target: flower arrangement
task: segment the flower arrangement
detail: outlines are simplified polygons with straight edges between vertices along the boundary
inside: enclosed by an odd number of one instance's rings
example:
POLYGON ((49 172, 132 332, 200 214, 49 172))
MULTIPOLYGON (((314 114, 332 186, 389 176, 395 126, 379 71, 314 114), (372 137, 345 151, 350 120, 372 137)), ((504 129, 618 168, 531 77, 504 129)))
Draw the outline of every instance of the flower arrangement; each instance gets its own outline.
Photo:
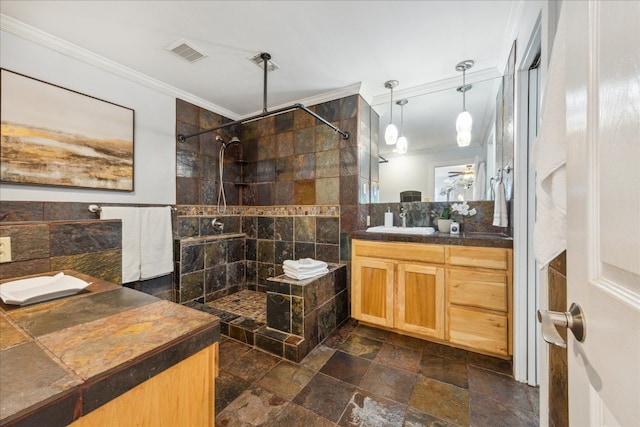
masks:
POLYGON ((448 195, 455 189, 470 189, 474 182, 474 175, 460 175, 454 178, 444 179, 444 187, 441 188, 440 193, 441 196, 448 195))
POLYGON ((469 204, 465 201, 461 203, 455 203, 451 205, 451 211, 460 215, 468 217, 473 216, 477 214, 477 210, 475 208, 469 209, 469 204))

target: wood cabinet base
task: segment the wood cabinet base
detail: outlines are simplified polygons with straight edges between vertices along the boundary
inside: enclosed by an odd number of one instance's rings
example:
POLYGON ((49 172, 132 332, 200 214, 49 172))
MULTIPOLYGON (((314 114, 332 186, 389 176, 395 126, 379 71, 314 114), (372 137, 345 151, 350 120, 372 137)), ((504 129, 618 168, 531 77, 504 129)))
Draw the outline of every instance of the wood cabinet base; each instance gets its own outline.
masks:
POLYGON ((192 427, 201 426, 213 427, 215 416, 215 378, 217 374, 218 356, 218 344, 217 342, 148 380, 70 424, 73 427, 91 427, 104 426, 115 427, 148 426, 158 427, 163 426, 171 427, 186 426, 192 427))

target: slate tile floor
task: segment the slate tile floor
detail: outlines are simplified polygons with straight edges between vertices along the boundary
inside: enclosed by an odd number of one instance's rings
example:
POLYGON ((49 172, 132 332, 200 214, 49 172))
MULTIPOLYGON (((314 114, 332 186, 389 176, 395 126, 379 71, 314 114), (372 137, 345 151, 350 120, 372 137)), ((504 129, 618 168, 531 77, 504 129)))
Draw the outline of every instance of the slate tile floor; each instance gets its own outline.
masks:
POLYGON ((511 366, 509 362, 424 341, 373 328, 348 320, 298 364, 271 355, 226 337, 222 338, 220 348, 220 375, 216 382, 216 426, 380 426, 436 426, 441 427, 464 426, 538 426, 538 389, 514 381, 510 376, 511 366))

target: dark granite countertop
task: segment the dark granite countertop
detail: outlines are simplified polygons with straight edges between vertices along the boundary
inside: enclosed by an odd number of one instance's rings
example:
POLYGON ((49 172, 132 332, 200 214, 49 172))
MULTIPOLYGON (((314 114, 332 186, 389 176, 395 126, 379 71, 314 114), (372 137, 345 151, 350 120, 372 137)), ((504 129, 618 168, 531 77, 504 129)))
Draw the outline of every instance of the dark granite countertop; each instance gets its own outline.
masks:
MULTIPOLYGON (((215 316, 73 271, 63 272, 92 283, 84 292, 76 295, 22 307, 5 305, 0 301, 0 425, 14 426, 31 425, 64 426, 219 340, 220 329, 219 319, 215 316)), ((54 275, 56 271, 41 275, 54 275)))
POLYGON ((418 235, 368 232, 363 230, 352 232, 351 235, 352 239, 369 240, 393 242, 409 242, 433 244, 450 245, 478 246, 483 247, 509 248, 513 248, 513 237, 495 233, 463 233, 458 236, 453 236, 447 233, 436 232, 431 235, 418 235))

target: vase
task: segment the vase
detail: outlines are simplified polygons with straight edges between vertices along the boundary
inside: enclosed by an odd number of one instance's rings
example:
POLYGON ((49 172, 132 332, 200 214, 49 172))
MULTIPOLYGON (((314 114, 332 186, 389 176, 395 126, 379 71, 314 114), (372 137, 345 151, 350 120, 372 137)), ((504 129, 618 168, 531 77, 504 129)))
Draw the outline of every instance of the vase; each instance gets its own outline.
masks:
POLYGON ((452 220, 450 219, 438 219, 437 222, 438 227, 438 231, 441 233, 449 233, 452 220))

